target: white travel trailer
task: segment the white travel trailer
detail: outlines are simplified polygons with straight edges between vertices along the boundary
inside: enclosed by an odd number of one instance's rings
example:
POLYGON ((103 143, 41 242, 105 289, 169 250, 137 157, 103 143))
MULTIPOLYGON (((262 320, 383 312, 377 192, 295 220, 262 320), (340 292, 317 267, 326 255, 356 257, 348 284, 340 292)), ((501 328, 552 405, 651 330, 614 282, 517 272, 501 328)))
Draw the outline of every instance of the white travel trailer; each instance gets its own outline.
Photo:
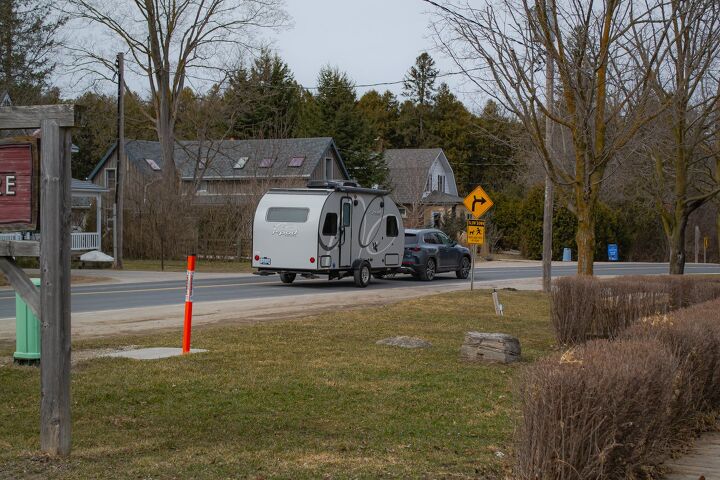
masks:
POLYGON ((377 277, 400 270, 404 249, 404 230, 400 212, 387 191, 358 187, 354 182, 310 182, 307 188, 271 189, 260 200, 254 216, 252 265, 262 275, 278 273, 283 283, 292 283, 297 275, 312 278, 327 274, 330 280, 353 275, 357 286, 362 287, 369 285, 371 274, 377 277))

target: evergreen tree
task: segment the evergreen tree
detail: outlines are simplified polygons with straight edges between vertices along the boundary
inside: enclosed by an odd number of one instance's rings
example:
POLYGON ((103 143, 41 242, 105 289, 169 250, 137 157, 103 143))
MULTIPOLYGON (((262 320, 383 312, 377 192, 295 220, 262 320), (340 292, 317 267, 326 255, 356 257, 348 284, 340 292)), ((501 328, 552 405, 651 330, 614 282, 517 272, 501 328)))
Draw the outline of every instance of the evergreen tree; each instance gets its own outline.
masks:
POLYGON ((15 104, 28 104, 37 103, 49 86, 49 80, 57 62, 54 54, 58 47, 57 32, 65 22, 66 18, 54 16, 52 3, 46 0, 0 0, 0 93, 7 91, 15 104))
POLYGON ((358 107, 368 122, 376 140, 376 149, 381 150, 388 148, 398 148, 402 147, 402 141, 398 132, 399 104, 394 94, 390 91, 386 91, 381 94, 375 90, 370 90, 361 97, 358 103, 358 107))
POLYGON ((434 102, 435 82, 439 72, 435 67, 435 62, 427 52, 423 52, 416 59, 415 65, 411 67, 404 79, 404 96, 408 98, 415 107, 415 112, 418 122, 419 141, 424 141, 424 118, 430 105, 434 102))
POLYGON ((304 107, 307 111, 303 115, 304 122, 299 133, 304 136, 326 136, 333 137, 351 176, 364 186, 371 186, 375 184, 384 184, 386 177, 386 168, 381 154, 375 152, 373 148, 375 141, 372 128, 359 107, 353 83, 345 73, 333 68, 326 67, 321 70, 318 79, 318 92, 311 101, 305 100, 304 107))
POLYGON ((229 86, 225 92, 225 101, 228 105, 229 114, 233 119, 231 127, 232 136, 238 138, 285 138, 293 136, 297 129, 301 98, 301 90, 287 64, 282 61, 279 56, 264 49, 249 69, 241 66, 231 76, 229 86))

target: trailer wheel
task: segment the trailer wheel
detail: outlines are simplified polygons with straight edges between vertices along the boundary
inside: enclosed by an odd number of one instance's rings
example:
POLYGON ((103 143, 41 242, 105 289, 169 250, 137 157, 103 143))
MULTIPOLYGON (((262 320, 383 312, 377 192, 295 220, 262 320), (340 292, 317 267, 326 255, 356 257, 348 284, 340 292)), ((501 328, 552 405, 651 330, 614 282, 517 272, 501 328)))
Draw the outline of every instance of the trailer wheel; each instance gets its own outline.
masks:
POLYGON ((296 273, 280 273, 280 279, 282 283, 289 284, 293 283, 296 277, 296 273))
POLYGON ((371 274, 370 266, 368 262, 362 262, 354 271, 354 280, 357 287, 363 288, 368 286, 370 282, 371 274))

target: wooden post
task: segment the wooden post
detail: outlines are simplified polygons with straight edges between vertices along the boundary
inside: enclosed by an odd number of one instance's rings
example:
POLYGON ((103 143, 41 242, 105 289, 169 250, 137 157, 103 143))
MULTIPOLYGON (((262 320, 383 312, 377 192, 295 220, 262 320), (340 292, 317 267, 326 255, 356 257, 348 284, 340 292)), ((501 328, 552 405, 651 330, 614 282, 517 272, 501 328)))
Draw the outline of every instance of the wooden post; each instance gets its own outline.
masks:
POLYGON ((70 298, 70 279, 71 145, 70 129, 60 128, 55 120, 41 120, 41 205, 40 228, 42 237, 40 251, 41 289, 40 295, 41 311, 41 412, 40 441, 42 450, 53 455, 69 455, 71 447, 70 385, 71 335, 70 298))
POLYGON ((123 53, 118 53, 117 57, 118 75, 118 122, 117 130, 118 141, 116 171, 115 204, 113 230, 115 251, 114 252, 114 267, 118 269, 123 269, 123 241, 124 219, 124 193, 125 173, 124 169, 126 164, 125 158, 124 113, 124 95, 125 91, 124 76, 124 57, 123 53))

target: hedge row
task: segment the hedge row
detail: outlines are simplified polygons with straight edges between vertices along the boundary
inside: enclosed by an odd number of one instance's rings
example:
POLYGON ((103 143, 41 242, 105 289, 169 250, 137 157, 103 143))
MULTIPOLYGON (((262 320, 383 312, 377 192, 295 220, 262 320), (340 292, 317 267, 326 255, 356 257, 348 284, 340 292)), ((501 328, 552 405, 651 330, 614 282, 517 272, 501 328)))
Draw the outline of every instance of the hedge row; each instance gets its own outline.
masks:
POLYGON ((558 343, 562 345, 572 345, 599 338, 614 338, 640 318, 665 313, 715 299, 720 298, 720 279, 709 277, 669 276, 636 276, 622 277, 602 280, 597 278, 567 277, 554 281, 551 295, 552 305, 552 323, 558 343))
POLYGON ((522 372, 520 392, 523 414, 516 441, 516 478, 529 480, 546 479, 578 480, 583 479, 623 479, 646 478, 674 447, 691 437, 701 428, 708 413, 720 408, 720 299, 689 308, 641 319, 613 340, 594 340, 538 362, 522 372))

